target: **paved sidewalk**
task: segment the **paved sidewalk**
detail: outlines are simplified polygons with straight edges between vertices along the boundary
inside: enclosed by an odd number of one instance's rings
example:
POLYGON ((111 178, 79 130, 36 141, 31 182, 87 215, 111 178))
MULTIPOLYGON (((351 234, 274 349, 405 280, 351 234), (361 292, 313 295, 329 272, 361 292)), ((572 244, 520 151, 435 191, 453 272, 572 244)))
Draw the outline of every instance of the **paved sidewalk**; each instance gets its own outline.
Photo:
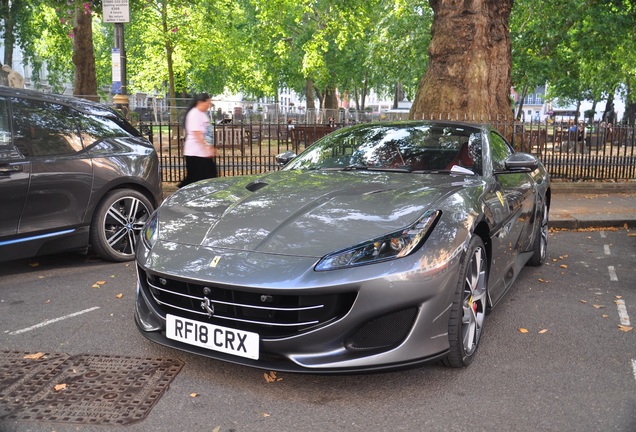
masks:
POLYGON ((555 228, 573 229, 597 227, 636 227, 636 183, 631 182, 617 183, 562 183, 552 181, 552 202, 550 212, 550 227, 555 228))

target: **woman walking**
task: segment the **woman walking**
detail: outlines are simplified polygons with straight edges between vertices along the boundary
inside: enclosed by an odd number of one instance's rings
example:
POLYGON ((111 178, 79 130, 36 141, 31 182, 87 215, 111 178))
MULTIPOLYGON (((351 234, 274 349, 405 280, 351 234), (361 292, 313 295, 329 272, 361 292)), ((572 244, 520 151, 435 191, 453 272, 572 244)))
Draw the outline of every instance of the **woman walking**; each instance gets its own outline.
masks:
POLYGON ((195 96, 186 114, 185 123, 186 136, 184 146, 184 153, 186 161, 186 178, 179 184, 179 188, 201 180, 217 177, 217 169, 215 159, 216 155, 208 112, 211 105, 211 98, 206 92, 195 96))

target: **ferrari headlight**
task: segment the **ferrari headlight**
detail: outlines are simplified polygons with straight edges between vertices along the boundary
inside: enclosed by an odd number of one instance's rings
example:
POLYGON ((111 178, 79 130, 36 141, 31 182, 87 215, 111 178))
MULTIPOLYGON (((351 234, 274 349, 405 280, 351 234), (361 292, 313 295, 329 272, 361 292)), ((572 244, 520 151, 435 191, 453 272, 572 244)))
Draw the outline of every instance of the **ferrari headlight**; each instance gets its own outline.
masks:
POLYGON ((428 211, 417 222, 406 228, 369 241, 364 242, 352 247, 326 255, 316 265, 315 270, 320 271, 331 270, 379 262, 407 256, 419 248, 425 239, 440 215, 441 211, 428 211))
POLYGON ((142 239, 145 245, 150 249, 154 246, 158 237, 159 231, 159 226, 157 212, 155 212, 147 222, 142 230, 142 239))

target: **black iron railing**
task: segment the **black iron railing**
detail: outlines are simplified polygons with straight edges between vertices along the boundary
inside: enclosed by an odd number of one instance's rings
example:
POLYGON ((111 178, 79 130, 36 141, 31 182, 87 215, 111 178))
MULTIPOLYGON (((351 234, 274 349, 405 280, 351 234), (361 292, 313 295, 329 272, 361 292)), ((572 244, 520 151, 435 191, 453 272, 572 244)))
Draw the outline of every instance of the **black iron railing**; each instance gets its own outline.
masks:
MULTIPOLYGON (((628 180, 636 178, 636 129, 635 125, 607 124, 599 122, 574 127, 570 122, 557 123, 551 122, 523 123, 506 121, 489 121, 492 125, 501 131, 518 150, 534 154, 544 163, 552 178, 575 181, 582 180, 628 180)), ((298 153, 318 139, 339 128, 347 126, 352 123, 298 123, 229 122, 215 125, 215 144, 218 150, 217 161, 219 176, 231 176, 247 174, 254 174, 279 169, 275 156, 289 149, 298 153)), ((185 167, 182 149, 184 130, 180 123, 157 123, 147 122, 138 125, 143 134, 149 138, 159 153, 162 170, 162 181, 167 182, 179 182, 185 174, 185 167)), ((453 120, 467 121, 463 119, 449 118, 453 120)))

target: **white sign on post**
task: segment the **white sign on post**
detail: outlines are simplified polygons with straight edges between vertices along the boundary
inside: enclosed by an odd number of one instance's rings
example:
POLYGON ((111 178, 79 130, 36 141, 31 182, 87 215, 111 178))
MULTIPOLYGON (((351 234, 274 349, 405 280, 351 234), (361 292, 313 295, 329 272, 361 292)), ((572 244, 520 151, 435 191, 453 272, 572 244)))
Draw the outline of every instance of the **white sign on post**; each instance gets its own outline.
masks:
POLYGON ((103 23, 126 23, 130 21, 129 16, 129 0, 102 0, 103 12, 103 23))
POLYGON ((112 48, 112 94, 122 94, 121 69, 121 56, 120 49, 116 48, 112 48))

